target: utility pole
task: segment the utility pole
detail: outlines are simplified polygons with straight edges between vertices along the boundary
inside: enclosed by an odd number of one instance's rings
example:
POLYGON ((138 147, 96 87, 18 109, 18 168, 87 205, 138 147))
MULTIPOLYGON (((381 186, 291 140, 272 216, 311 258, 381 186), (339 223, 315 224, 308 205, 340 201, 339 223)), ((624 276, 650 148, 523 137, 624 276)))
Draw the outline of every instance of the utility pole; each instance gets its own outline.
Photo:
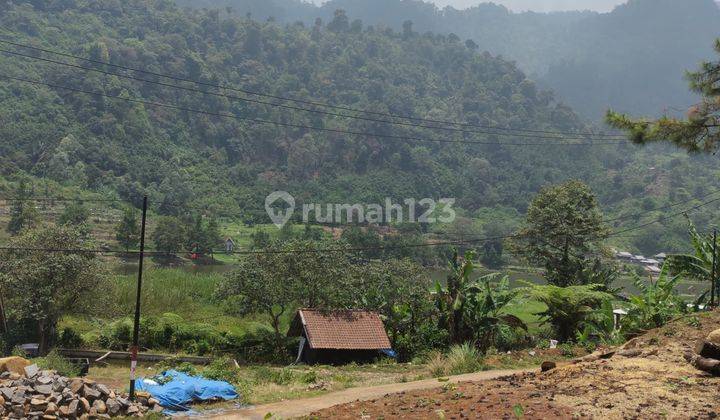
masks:
POLYGON ((713 253, 712 258, 711 281, 711 299, 710 306, 711 308, 715 307, 716 278, 717 271, 716 268, 717 243, 717 228, 713 228, 713 248, 712 246, 713 253))
POLYGON ((140 312, 141 300, 141 294, 143 270, 145 243, 145 237, 147 213, 148 198, 144 195, 142 212, 141 231, 139 261, 137 288, 136 302, 133 335, 133 341, 131 349, 130 385, 129 390, 130 399, 134 401, 135 395, 135 378, 137 363, 137 358, 139 343, 140 312))

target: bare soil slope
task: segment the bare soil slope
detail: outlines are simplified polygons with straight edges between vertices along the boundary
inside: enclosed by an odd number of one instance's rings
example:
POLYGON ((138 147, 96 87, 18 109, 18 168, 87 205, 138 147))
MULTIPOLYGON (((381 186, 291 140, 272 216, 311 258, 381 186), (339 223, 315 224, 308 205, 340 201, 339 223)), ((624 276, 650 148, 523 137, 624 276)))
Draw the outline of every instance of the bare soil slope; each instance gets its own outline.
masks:
POLYGON ((608 419, 631 418, 716 418, 720 412, 720 379, 697 370, 683 359, 683 354, 694 347, 695 342, 720 326, 720 311, 691 317, 684 317, 632 340, 621 347, 629 356, 614 355, 613 357, 564 365, 545 373, 525 373, 485 382, 466 382, 434 389, 388 395, 379 399, 340 405, 313 413, 311 417, 326 418, 501 418, 589 418, 608 419))

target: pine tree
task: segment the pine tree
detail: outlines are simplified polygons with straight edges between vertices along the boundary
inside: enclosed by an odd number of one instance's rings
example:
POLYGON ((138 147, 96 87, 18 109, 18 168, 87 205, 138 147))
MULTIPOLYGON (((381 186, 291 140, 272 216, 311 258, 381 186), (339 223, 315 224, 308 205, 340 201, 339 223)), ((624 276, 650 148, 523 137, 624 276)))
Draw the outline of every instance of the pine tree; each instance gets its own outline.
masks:
MULTIPOLYGON (((634 119, 626 115, 609 110, 606 117, 607 122, 614 127, 628 132, 631 140, 636 143, 643 144, 654 142, 670 142, 690 152, 700 152, 715 153, 720 147, 720 61, 703 63, 699 71, 687 75, 692 90, 702 95, 702 99, 700 103, 691 107, 688 111, 686 120, 665 116, 655 121, 651 120, 634 119)), ((715 49, 720 55, 720 38, 715 42, 715 49)))

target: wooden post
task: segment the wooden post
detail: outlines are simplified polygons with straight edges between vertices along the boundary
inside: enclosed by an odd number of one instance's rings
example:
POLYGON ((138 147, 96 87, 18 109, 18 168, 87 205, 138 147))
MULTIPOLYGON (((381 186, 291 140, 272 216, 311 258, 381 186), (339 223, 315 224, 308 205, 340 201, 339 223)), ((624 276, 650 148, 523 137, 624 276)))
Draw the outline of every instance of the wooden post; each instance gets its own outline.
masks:
POLYGON ((130 348, 131 358, 131 365, 130 380, 129 395, 132 401, 135 397, 135 376, 137 364, 137 356, 139 345, 140 309, 141 303, 141 295, 145 242, 145 238, 147 211, 148 199, 146 195, 143 200, 143 204, 141 228, 139 263, 135 312, 132 347, 130 348))
POLYGON ((711 280, 711 295, 710 308, 715 307, 716 278, 716 266, 717 244, 717 231, 716 227, 713 231, 713 245, 712 249, 713 253, 712 257, 711 280))

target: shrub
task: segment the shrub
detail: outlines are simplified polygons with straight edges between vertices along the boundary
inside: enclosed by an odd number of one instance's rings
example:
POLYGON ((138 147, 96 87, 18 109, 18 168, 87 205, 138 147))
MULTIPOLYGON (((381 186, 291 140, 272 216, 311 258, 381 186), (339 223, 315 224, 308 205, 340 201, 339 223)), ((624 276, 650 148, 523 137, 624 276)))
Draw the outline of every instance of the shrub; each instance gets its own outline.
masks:
POLYGON ((448 374, 453 375, 476 372, 482 368, 482 357, 476 347, 470 343, 464 343, 464 344, 452 346, 447 357, 448 369, 448 374))
POLYGON ((429 357, 427 364, 429 370, 432 376, 437 377, 448 375, 455 375, 475 372, 483 368, 483 360, 481 354, 472 343, 465 343, 460 345, 453 345, 447 355, 438 352, 432 353, 429 357))
POLYGON ((66 326, 61 333, 58 338, 58 345, 62 347, 69 348, 81 348, 85 345, 83 338, 74 330, 66 326))
POLYGON ((215 359, 203 371, 203 376, 209 379, 225 381, 234 384, 238 383, 238 370, 231 359, 224 357, 215 359))
POLYGON ((261 384, 272 383, 279 385, 285 385, 294 382, 295 378, 293 373, 289 368, 275 369, 264 366, 262 366, 255 369, 254 374, 254 378, 256 382, 261 384))
POLYGON ((635 286, 640 290, 640 294, 630 297, 630 304, 627 315, 622 320, 623 329, 628 333, 636 333, 660 327, 678 315, 687 311, 686 305, 676 292, 676 285, 680 280, 680 276, 669 276, 669 264, 665 264, 656 282, 651 280, 649 285, 645 284, 640 277, 635 277, 635 286))
POLYGON ((546 310, 537 314, 543 318, 543 324, 550 324, 560 341, 569 341, 574 339, 577 331, 583 329, 596 309, 600 308, 604 302, 612 299, 611 295, 599 290, 605 286, 599 285, 591 285, 560 287, 552 285, 531 285, 526 289, 530 298, 543 303, 547 306, 546 310))
POLYGON ((302 383, 309 384, 314 384, 318 382, 318 377, 317 372, 313 370, 310 370, 305 372, 300 376, 300 380, 302 383))
POLYGON ((61 375, 71 377, 79 376, 81 372, 81 369, 63 357, 57 352, 57 351, 53 350, 44 357, 35 359, 34 362, 42 369, 56 370, 61 375))

